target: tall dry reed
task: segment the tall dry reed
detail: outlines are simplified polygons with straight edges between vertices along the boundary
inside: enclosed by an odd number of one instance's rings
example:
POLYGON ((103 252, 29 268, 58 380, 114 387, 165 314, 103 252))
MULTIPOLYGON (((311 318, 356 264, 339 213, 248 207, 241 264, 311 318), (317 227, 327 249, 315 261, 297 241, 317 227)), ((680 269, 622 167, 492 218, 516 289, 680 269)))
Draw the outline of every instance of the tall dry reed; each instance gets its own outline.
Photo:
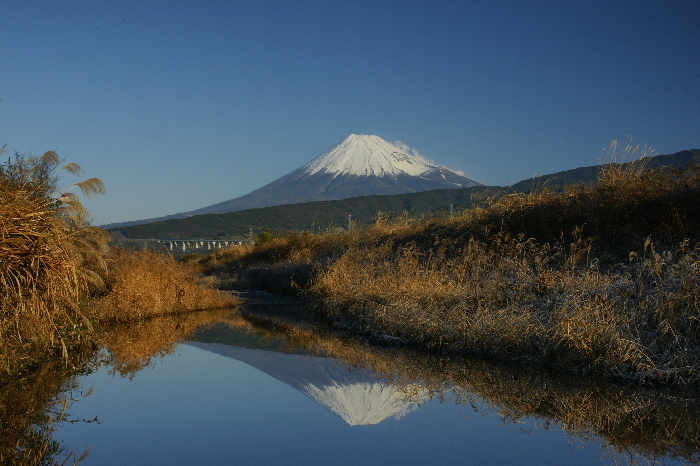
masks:
MULTIPOLYGON (((75 164, 67 164, 59 169, 60 161, 55 152, 48 152, 39 157, 16 157, 14 161, 0 166, 0 332, 2 369, 8 370, 12 353, 59 347, 65 357, 67 351, 66 334, 87 323, 80 309, 81 302, 92 291, 102 286, 102 276, 105 272, 104 255, 107 249, 108 235, 103 230, 89 226, 86 220, 86 213, 77 197, 67 189, 60 189, 58 185, 58 172, 62 169, 74 174, 82 170, 75 164)), ((88 195, 105 192, 100 180, 91 179, 74 185, 88 195)))

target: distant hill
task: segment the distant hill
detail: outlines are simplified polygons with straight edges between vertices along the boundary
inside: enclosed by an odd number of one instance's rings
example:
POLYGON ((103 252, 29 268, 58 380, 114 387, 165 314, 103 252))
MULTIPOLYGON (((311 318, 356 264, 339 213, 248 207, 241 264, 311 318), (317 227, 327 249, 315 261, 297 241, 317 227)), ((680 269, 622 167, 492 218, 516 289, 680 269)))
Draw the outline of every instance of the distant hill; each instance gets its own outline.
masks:
MULTIPOLYGON (((546 187, 552 189, 563 187, 567 185, 572 185, 581 184, 592 185, 597 182, 601 165, 595 165, 593 166, 583 167, 532 178, 518 182, 511 187, 518 192, 524 192, 528 191, 534 187, 539 188, 546 187)), ((651 157, 646 168, 651 169, 665 166, 674 167, 682 167, 689 164, 700 164, 700 149, 692 149, 683 151, 673 154, 651 157)))
MULTIPOLYGON (((346 228, 349 214, 353 221, 361 224, 373 222, 378 212, 398 214, 405 212, 416 214, 448 213, 451 205, 454 210, 466 210, 478 205, 484 205, 489 198, 515 192, 526 192, 534 188, 558 189, 571 184, 593 184, 597 181, 600 165, 569 170, 521 181, 510 187, 494 187, 478 186, 456 189, 443 189, 406 194, 363 196, 340 200, 311 202, 245 210, 220 214, 207 214, 111 229, 113 236, 131 238, 200 238, 223 239, 247 235, 251 228, 257 231, 262 228, 277 230, 320 231, 336 227, 346 228)), ((687 164, 700 163, 700 148, 667 155, 656 156, 649 161, 648 168, 664 166, 682 167, 687 164)))
POLYGON ((417 214, 447 211, 451 203, 454 209, 462 210, 471 208, 478 203, 484 203, 486 199, 501 192, 503 187, 479 187, 437 190, 410 194, 366 196, 333 201, 323 201, 286 205, 218 214, 207 214, 146 224, 115 228, 109 230, 115 237, 138 238, 205 238, 220 239, 246 236, 252 227, 256 232, 263 228, 278 230, 312 231, 319 232, 338 227, 346 228, 349 214, 353 221, 362 224, 373 222, 378 212, 389 213, 409 212, 417 214))

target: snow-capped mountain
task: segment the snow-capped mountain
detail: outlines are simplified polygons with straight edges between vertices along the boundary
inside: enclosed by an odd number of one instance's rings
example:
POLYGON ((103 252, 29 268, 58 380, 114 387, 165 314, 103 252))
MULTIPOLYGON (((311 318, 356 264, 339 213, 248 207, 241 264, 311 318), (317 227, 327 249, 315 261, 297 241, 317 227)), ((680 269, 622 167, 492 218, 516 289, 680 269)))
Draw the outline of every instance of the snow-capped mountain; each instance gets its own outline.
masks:
POLYGON ((315 201, 335 200, 368 195, 392 195, 440 189, 454 189, 475 186, 481 184, 442 166, 431 164, 411 149, 401 144, 391 144, 377 136, 352 134, 338 144, 300 168, 246 195, 196 210, 154 219, 104 226, 108 228, 173 219, 209 213, 223 213, 255 208, 315 201))
POLYGON ((263 372, 303 393, 313 400, 341 418, 350 425, 370 425, 377 424, 390 417, 398 419, 418 408, 419 404, 427 399, 427 392, 419 386, 413 387, 410 395, 387 383, 366 369, 349 369, 333 358, 313 357, 252 349, 216 343, 208 343, 191 341, 186 344, 240 361, 263 372))
POLYGON ((383 194, 398 194, 438 189, 470 187, 480 184, 441 166, 431 164, 418 155, 408 154, 408 150, 389 143, 377 136, 352 134, 341 142, 302 167, 246 195, 187 213, 191 215, 207 213, 221 213, 259 207, 306 202, 341 199, 360 196, 383 194))

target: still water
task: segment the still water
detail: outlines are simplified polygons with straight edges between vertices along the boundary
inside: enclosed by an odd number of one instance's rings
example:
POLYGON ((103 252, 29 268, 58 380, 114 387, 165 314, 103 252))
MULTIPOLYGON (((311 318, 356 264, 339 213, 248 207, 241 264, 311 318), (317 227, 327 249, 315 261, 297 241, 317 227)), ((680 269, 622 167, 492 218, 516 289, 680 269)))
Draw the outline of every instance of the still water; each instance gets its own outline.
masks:
POLYGON ((290 338, 281 331, 262 330, 239 320, 237 325, 219 324, 207 327, 139 365, 138 370, 123 370, 106 351, 102 356, 105 362, 92 372, 68 383, 71 402, 65 421, 58 425, 52 439, 78 454, 91 449, 83 464, 105 465, 312 464, 495 464, 570 465, 648 463, 685 464, 694 457, 670 458, 678 443, 693 443, 693 439, 671 438, 660 442, 671 447, 640 444, 646 433, 619 433, 619 429, 635 430, 629 419, 643 420, 652 416, 657 430, 662 415, 649 410, 649 401, 612 389, 555 381, 559 376, 492 370, 476 362, 434 360, 422 355, 373 347, 299 330, 290 338), (625 402, 623 427, 612 425, 618 417, 613 416, 599 422, 600 413, 586 411, 619 409, 625 402), (562 420, 555 416, 567 403, 585 411, 562 420), (645 408, 644 416, 628 416, 645 408))

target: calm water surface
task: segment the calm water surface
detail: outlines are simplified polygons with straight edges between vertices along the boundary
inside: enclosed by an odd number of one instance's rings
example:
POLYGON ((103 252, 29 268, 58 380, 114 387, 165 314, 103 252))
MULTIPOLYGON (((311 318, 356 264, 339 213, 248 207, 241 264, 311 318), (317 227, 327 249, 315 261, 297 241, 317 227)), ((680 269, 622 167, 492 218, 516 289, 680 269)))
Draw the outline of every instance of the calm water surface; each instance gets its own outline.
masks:
MULTIPOLYGON (((170 354, 157 355, 146 368, 121 374, 107 363, 89 375, 73 380, 68 421, 60 424, 52 438, 70 450, 92 449, 82 464, 106 465, 291 464, 627 464, 639 456, 607 445, 610 441, 578 429, 563 430, 562 423, 548 416, 531 416, 504 400, 490 400, 451 385, 454 375, 442 375, 437 389, 435 376, 420 380, 411 369, 430 371, 431 361, 415 362, 397 352, 350 347, 334 340, 325 344, 325 353, 296 347, 279 335, 221 325, 199 333, 196 339, 179 343, 170 354), (358 358, 371 358, 372 366, 384 371, 380 374, 358 366, 358 358), (328 357, 328 349, 342 347, 350 356, 339 359, 328 357), (401 369, 386 369, 396 362, 401 369)), ((492 375, 469 375, 474 368, 458 366, 461 376, 481 378, 478 386, 494 387, 503 382, 489 379, 492 375)), ((512 375, 511 379, 499 393, 522 389, 524 398, 528 397, 526 383, 512 375)), ((661 464, 686 464, 668 457, 655 457, 661 464)), ((315 340, 314 347, 324 346, 315 340)))

